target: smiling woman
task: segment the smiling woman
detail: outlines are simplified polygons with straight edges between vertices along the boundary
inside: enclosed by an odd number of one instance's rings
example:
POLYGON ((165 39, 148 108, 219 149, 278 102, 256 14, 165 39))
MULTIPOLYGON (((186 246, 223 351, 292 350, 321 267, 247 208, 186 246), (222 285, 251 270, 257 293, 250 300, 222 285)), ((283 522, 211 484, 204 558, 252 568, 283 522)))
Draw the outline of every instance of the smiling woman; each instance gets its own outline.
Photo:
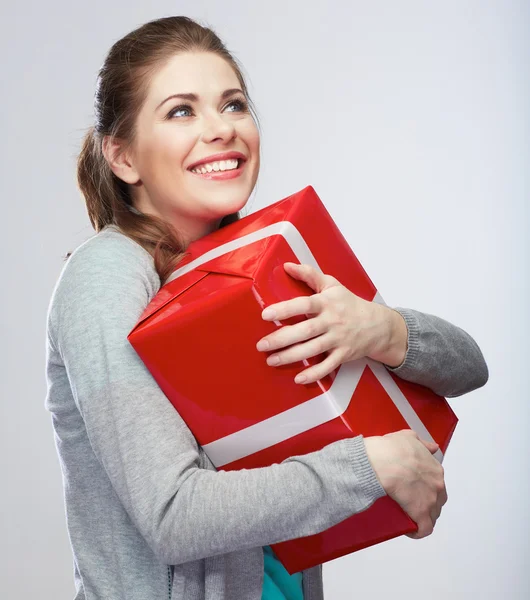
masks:
POLYGON ((130 186, 131 204, 144 215, 153 216, 173 225, 183 237, 184 245, 215 230, 226 215, 237 213, 246 203, 257 179, 259 168, 259 134, 233 66, 216 53, 191 50, 170 57, 152 76, 145 98, 136 118, 133 141, 129 142, 106 134, 103 140, 103 152, 114 174, 130 186), (226 162, 221 166, 218 161, 233 157, 240 159, 235 169, 228 172, 226 162), (192 168, 205 163, 206 173, 192 172, 192 168), (183 91, 171 95, 177 85, 183 91), (189 100, 187 104, 182 104, 183 99, 189 100), (213 170, 217 175, 207 174, 213 170))
MULTIPOLYGON (((260 141, 256 118, 240 68, 214 32, 185 17, 169 17, 147 23, 114 44, 100 70, 95 101, 95 124, 85 137, 78 162, 78 181, 96 234, 72 253, 55 286, 47 316, 47 408, 50 412, 63 475, 68 530, 73 550, 77 599, 156 600, 176 598, 190 600, 319 600, 323 599, 322 565, 289 576, 269 545, 316 534, 371 506, 380 496, 391 495, 418 525, 417 537, 429 536, 447 498, 442 468, 432 455, 438 448, 409 431, 365 438, 361 435, 331 443, 321 449, 259 469, 217 471, 126 339, 142 313, 183 257, 188 244, 238 219, 256 183, 260 165, 260 141)), ((442 320, 406 309, 369 309, 331 279, 296 266, 288 272, 311 285, 317 294, 273 307, 282 319, 294 310, 317 315, 303 329, 285 327, 265 340, 276 352, 289 342, 293 346, 275 358, 285 363, 335 346, 345 360, 356 350, 393 365, 400 376, 435 389, 440 394, 460 395, 486 383, 487 369, 478 346, 466 333, 442 320)))

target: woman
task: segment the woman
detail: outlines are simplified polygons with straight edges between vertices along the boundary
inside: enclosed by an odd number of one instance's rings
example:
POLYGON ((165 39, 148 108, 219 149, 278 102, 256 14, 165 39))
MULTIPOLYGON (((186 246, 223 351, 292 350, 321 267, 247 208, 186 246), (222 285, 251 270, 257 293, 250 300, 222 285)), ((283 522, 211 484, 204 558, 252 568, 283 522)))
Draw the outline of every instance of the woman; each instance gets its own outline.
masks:
MULTIPOLYGON (((78 600, 217 599, 319 599, 323 597, 321 566, 289 577, 270 548, 270 544, 319 532, 364 509, 386 493, 396 500, 418 525, 417 539, 430 534, 447 498, 441 465, 431 456, 438 448, 407 430, 380 437, 343 439, 315 452, 260 469, 218 473, 126 339, 148 303, 178 263, 189 243, 237 219, 256 183, 259 169, 259 135, 244 80, 238 65, 213 32, 184 17, 170 17, 147 23, 114 44, 100 71, 95 106, 95 125, 86 136, 78 164, 78 179, 96 235, 75 250, 59 276, 48 311, 46 408, 51 412, 64 481, 67 522, 74 558, 74 573, 78 600)), ((285 364, 327 351, 328 358, 305 373, 313 381, 347 360, 370 355, 403 378, 420 383, 445 396, 457 396, 485 384, 488 374, 481 351, 467 333, 443 320, 411 310, 376 307, 357 298, 333 279, 308 268, 285 264, 286 271, 313 286, 317 294, 274 306, 281 317, 312 308, 314 330, 281 328, 266 339, 285 364)))

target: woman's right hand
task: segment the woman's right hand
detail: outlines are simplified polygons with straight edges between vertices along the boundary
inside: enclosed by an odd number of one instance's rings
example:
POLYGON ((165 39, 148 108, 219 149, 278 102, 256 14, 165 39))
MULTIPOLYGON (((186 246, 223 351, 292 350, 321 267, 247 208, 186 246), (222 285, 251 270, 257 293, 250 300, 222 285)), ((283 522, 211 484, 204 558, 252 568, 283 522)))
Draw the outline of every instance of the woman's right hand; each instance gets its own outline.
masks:
POLYGON ((420 539, 431 534, 443 506, 447 500, 443 466, 432 456, 439 448, 436 443, 424 441, 413 430, 403 430, 382 436, 368 437, 364 439, 367 455, 382 486, 390 497, 394 499, 418 526, 418 531, 406 535, 414 539, 420 539))

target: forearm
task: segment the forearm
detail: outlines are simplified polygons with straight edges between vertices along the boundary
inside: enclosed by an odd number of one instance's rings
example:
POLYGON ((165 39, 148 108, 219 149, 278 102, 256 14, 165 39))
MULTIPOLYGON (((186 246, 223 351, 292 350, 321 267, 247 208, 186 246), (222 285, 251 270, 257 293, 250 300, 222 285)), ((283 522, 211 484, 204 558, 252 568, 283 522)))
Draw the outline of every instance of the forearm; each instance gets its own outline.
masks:
MULTIPOLYGON (((290 458, 281 463, 261 468, 227 472, 196 469, 182 473, 186 479, 168 503, 160 503, 156 525, 148 531, 153 537, 152 544, 161 560, 169 564, 175 564, 218 554, 281 542, 318 533, 367 508, 377 499, 385 494, 367 457, 363 439, 359 436, 335 442, 316 452, 290 458)), ((160 487, 160 482, 154 482, 155 486, 160 487)))

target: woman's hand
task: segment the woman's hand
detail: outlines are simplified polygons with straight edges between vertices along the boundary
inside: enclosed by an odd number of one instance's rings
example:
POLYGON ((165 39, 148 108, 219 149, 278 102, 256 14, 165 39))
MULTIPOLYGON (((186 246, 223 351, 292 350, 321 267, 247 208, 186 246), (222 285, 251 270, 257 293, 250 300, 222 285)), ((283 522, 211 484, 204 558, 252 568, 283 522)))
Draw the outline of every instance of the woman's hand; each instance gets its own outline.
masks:
POLYGON ((403 430, 382 436, 364 438, 367 455, 382 486, 389 496, 393 498, 418 526, 417 532, 407 534, 409 538, 420 539, 431 534, 447 498, 443 466, 431 455, 438 450, 438 444, 421 440, 413 430, 403 430))
POLYGON ((297 315, 305 314, 309 319, 291 326, 283 326, 257 343, 258 351, 277 350, 286 346, 291 347, 267 357, 267 363, 273 367, 304 360, 325 352, 329 355, 326 359, 298 374, 295 383, 311 383, 326 376, 343 363, 367 357, 393 367, 403 363, 407 348, 407 325, 399 313, 385 306, 365 300, 355 295, 332 276, 323 274, 311 266, 287 262, 283 267, 289 275, 304 282, 317 293, 310 296, 302 296, 272 305, 263 311, 262 317, 267 320, 284 320, 297 315))

